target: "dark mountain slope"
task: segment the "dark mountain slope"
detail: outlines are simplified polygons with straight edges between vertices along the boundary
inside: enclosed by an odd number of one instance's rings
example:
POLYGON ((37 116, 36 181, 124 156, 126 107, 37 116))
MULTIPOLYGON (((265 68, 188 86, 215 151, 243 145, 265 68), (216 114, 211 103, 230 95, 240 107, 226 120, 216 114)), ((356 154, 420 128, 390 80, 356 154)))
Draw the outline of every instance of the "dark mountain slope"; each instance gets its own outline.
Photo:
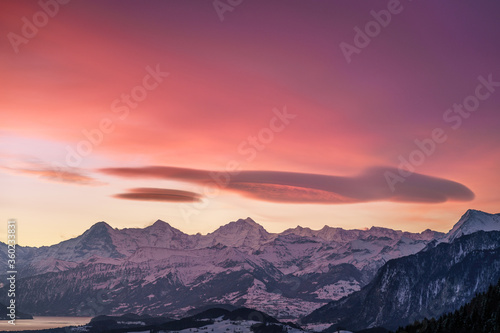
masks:
POLYGON ((436 317, 444 313, 454 310, 472 299, 476 293, 483 291, 500 278, 500 231, 486 232, 480 231, 457 239, 451 243, 442 243, 437 246, 413 255, 389 261, 381 268, 372 282, 360 290, 340 300, 332 302, 316 310, 302 319, 302 323, 331 323, 353 330, 358 330, 378 326, 394 329, 398 327, 426 317, 436 317))

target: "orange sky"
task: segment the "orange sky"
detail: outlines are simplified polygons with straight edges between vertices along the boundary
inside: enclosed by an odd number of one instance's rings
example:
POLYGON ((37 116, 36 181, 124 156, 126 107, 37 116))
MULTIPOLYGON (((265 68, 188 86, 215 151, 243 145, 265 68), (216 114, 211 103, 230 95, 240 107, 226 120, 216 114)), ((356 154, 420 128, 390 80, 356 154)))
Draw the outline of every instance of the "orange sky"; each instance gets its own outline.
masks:
MULTIPOLYGON (((17 218, 19 225, 18 241, 23 245, 49 245, 80 234, 97 221, 105 220, 114 227, 143 227, 160 218, 186 233, 206 233, 230 221, 249 216, 273 233, 298 225, 317 229, 325 225, 353 228, 381 226, 412 231, 448 230, 469 207, 496 214, 500 195, 495 185, 500 183, 500 89, 498 4, 467 4, 400 1, 400 12, 348 60, 340 47, 341 42, 356 46, 355 27, 363 28, 387 7, 387 1, 362 2, 247 1, 222 14, 223 22, 210 1, 86 1, 21 1, 0 3, 1 50, 0 131, 0 220, 17 218)), ((6 239, 6 228, 0 230, 0 238, 6 239)))

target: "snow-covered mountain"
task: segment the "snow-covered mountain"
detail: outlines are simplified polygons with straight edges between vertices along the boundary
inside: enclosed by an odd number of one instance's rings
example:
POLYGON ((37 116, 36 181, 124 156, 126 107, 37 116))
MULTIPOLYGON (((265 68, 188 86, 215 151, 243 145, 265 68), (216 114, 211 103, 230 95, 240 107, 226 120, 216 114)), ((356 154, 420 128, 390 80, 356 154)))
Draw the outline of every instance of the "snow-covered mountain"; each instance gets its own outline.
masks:
MULTIPOLYGON (((390 260, 413 254, 451 238, 447 235, 429 230, 419 233, 411 233, 376 227, 364 230, 347 230, 325 226, 320 230, 299 227, 279 233, 269 233, 252 219, 248 218, 229 223, 206 235, 188 235, 160 220, 145 228, 114 229, 104 222, 97 223, 80 236, 49 247, 33 248, 19 246, 18 253, 20 259, 19 276, 20 293, 17 298, 25 312, 42 315, 73 315, 122 314, 128 312, 175 316, 183 315, 194 308, 220 304, 229 304, 259 309, 279 318, 296 319, 333 300, 339 299, 360 289, 370 282, 380 267, 390 260)), ((462 225, 470 230, 474 224, 472 220, 462 225)))
POLYGON ((485 291, 490 284, 496 284, 500 276, 500 220, 498 214, 489 214, 469 209, 462 217, 452 230, 443 237, 435 241, 417 254, 392 260, 380 268, 376 276, 368 285, 344 298, 330 303, 316 310, 302 319, 302 323, 330 323, 356 330, 379 326, 394 329, 425 317, 431 318, 456 309, 472 299, 476 293, 485 291))
POLYGON ((480 231, 458 238, 450 243, 443 243, 427 251, 422 251, 415 255, 400 258, 390 261, 380 269, 377 275, 370 284, 340 300, 334 301, 316 310, 302 319, 302 323, 329 323, 356 330, 380 326, 393 330, 424 318, 436 318, 443 314, 457 309, 470 300, 478 293, 487 290, 490 284, 494 284, 500 279, 500 232, 496 231, 485 232, 480 231))
POLYGON ((500 214, 490 214, 477 210, 469 209, 446 235, 442 240, 443 241, 450 242, 464 235, 468 235, 478 231, 500 231, 500 214))

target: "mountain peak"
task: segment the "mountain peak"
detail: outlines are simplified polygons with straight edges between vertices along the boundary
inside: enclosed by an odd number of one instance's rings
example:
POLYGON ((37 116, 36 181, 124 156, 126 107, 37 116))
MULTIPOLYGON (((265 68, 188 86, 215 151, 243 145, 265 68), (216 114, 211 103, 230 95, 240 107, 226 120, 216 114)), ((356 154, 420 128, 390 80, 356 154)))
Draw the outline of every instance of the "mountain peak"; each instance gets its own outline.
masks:
POLYGON ((465 214, 475 214, 479 213, 480 214, 485 214, 490 215, 492 214, 486 213, 484 212, 479 210, 473 209, 468 209, 465 214))
POLYGON ((151 225, 145 228, 160 229, 169 228, 173 228, 170 224, 162 220, 158 219, 151 225))
POLYGON ((164 235, 161 237, 166 237, 170 238, 174 237, 189 238, 189 236, 178 229, 177 229, 173 227, 168 223, 162 220, 159 219, 156 221, 151 225, 143 229, 142 230, 148 234, 151 235, 164 235))
POLYGON ((294 235, 302 237, 314 237, 315 235, 314 231, 307 227, 303 227, 299 225, 298 225, 294 228, 290 228, 282 232, 281 234, 286 235, 294 235))
POLYGON ((270 235, 264 228, 264 227, 257 223, 249 217, 245 219, 239 219, 222 226, 210 234, 206 235, 211 238, 212 245, 219 243, 232 247, 244 246, 245 247, 256 248, 265 241, 269 239, 270 235))
POLYGON ((460 236, 471 234, 478 231, 500 231, 500 214, 491 214, 481 211, 473 209, 469 209, 462 216, 459 220, 450 231, 446 234, 445 239, 450 242, 457 238, 462 237, 460 236))
POLYGON ((108 239, 110 236, 110 231, 113 231, 113 229, 110 225, 103 221, 99 222, 98 222, 93 225, 81 235, 87 239, 108 239))
POLYGON ((95 225, 99 225, 106 226, 111 228, 111 227, 107 222, 103 221, 100 221, 94 224, 95 225))
POLYGON ((253 218, 248 217, 245 219, 239 219, 235 222, 238 223, 243 223, 254 226, 258 226, 261 227, 260 224, 259 224, 252 219, 253 218))
POLYGON ((246 230, 251 229, 260 229, 265 230, 262 226, 249 217, 245 218, 247 219, 239 219, 236 221, 231 222, 219 228, 220 229, 224 229, 241 228, 246 230))
POLYGON ((90 227, 89 231, 92 230, 99 231, 112 230, 113 228, 107 223, 103 221, 101 221, 96 223, 90 227))

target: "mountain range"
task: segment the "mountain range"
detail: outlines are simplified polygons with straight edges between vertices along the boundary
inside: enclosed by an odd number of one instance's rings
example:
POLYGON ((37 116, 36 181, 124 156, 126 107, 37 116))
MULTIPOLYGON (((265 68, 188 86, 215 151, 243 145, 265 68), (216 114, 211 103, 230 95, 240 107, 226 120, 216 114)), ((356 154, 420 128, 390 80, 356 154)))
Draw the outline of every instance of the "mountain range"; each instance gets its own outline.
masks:
POLYGON ((296 318, 306 314, 333 299, 337 299, 359 289, 370 281, 379 267, 390 259, 418 252, 432 240, 444 235, 428 230, 419 234, 374 227, 367 230, 347 230, 325 226, 320 230, 299 227, 277 234, 269 233, 252 219, 248 218, 232 222, 207 235, 188 235, 159 220, 147 228, 114 229, 104 222, 98 222, 80 236, 49 247, 18 247, 19 267, 19 299, 26 312, 42 315, 83 315, 87 314, 137 312, 159 315, 165 313, 183 315, 192 309, 206 305, 224 303, 260 309, 280 318, 296 318))
POLYGON ((488 214, 470 209, 446 236, 432 242, 423 250, 416 254, 391 260, 381 267, 374 279, 359 291, 351 294, 341 300, 333 301, 301 319, 301 323, 333 323, 331 331, 340 326, 354 331, 379 326, 394 330, 417 320, 436 318, 445 313, 453 311, 471 300, 477 293, 484 292, 491 284, 495 284, 500 278, 500 230, 500 214, 488 214))
MULTIPOLYGON (((258 309, 280 319, 297 319, 304 316, 303 322, 310 324, 333 324, 347 321, 351 318, 337 311, 344 304, 362 306, 363 302, 375 300, 371 294, 381 295, 389 286, 399 293, 402 305, 407 295, 412 306, 416 303, 421 305, 399 315, 420 318, 430 303, 423 302, 422 293, 407 294, 420 279, 434 277, 436 281, 431 299, 436 295, 446 296, 442 286, 456 286, 449 281, 441 282, 446 278, 453 279, 452 273, 460 273, 454 265, 442 265, 443 272, 435 273, 422 262, 446 260, 457 264, 472 260, 484 261, 497 246, 495 230, 500 230, 500 215, 468 210, 448 234, 427 230, 421 233, 412 233, 377 227, 364 230, 347 230, 325 226, 320 230, 298 227, 279 233, 270 233, 250 218, 229 223, 206 235, 188 235, 160 220, 145 228, 114 229, 105 222, 98 222, 81 235, 49 247, 17 247, 19 280, 17 300, 22 311, 36 315, 74 316, 116 315, 131 313, 181 317, 203 307, 228 305, 258 309), (405 283, 390 284, 394 274, 406 278, 405 283), (455 245, 465 240, 467 235, 473 238, 467 244, 455 245), (487 231, 483 239, 476 239, 482 230, 487 231), (424 265, 426 270, 414 269, 412 265, 424 265), (444 251, 448 256, 438 257, 444 251)), ((485 278, 479 281, 472 271, 461 282, 473 292, 482 288, 493 275, 483 270, 485 278), (477 287, 470 287, 476 281, 477 287)), ((359 325, 354 328, 384 325, 394 317, 371 321, 373 314, 368 312, 358 318, 359 325)), ((456 302, 470 300, 469 295, 451 301, 439 311, 449 311, 456 302)), ((0 289, 0 302, 4 302, 5 291, 0 289)), ((376 303, 382 311, 391 311, 376 303)), ((426 282, 422 280, 421 287, 423 291, 426 282)), ((8 252, 1 250, 0 257, 8 252)), ((387 300, 382 297, 377 302, 387 300)))

